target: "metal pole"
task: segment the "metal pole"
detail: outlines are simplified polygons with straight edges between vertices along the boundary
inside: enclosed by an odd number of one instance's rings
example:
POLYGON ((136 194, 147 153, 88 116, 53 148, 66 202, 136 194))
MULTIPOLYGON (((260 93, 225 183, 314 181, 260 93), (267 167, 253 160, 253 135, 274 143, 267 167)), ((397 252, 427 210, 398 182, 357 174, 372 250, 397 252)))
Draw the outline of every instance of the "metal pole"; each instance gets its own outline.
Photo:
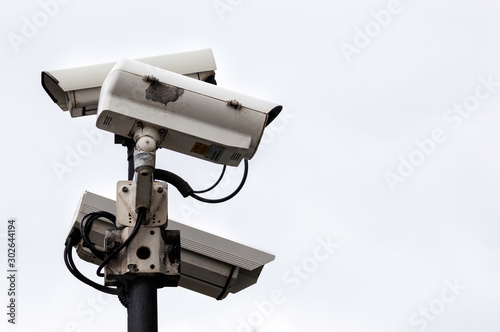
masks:
POLYGON ((158 330, 157 290, 155 277, 146 277, 138 276, 128 283, 128 306, 127 310, 128 314, 128 332, 157 332, 158 330))
POLYGON ((133 180, 134 172, 135 174, 134 161, 134 156, 135 144, 134 140, 131 139, 126 137, 120 136, 115 134, 115 144, 120 144, 125 147, 127 148, 128 173, 128 179, 129 181, 133 180))

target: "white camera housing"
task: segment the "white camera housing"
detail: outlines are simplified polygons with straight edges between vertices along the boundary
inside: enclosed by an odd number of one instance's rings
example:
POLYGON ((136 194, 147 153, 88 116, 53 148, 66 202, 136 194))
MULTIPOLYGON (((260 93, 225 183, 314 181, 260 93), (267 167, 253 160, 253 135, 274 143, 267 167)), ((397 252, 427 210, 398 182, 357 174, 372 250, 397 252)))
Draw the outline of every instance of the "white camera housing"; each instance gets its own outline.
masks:
MULTIPOLYGON (((181 240, 181 274, 179 282, 180 286, 220 300, 224 298, 230 293, 236 293, 256 283, 264 265, 274 260, 276 256, 183 224, 169 219, 167 229, 180 230, 181 240)), ((80 200, 72 228, 80 228, 80 224, 83 217, 90 212, 106 211, 116 215, 116 201, 86 191, 80 200)), ((95 220, 89 237, 98 249, 104 250, 105 233, 107 229, 115 229, 115 225, 111 221, 100 218, 95 220)), ((86 261, 98 265, 102 262, 84 244, 82 239, 76 246, 77 256, 86 261)))
MULTIPOLYGON (((76 117, 88 115, 96 114, 101 87, 105 79, 116 63, 116 62, 106 63, 75 68, 47 71, 43 71, 41 75, 42 86, 54 102, 64 111, 69 111, 72 117, 76 117)), ((181 74, 193 78, 204 81, 214 81, 216 66, 214 57, 210 48, 201 50, 136 59, 138 61, 181 74)))
POLYGON ((251 159, 256 151, 265 128, 282 111, 282 106, 197 80, 163 69, 133 60, 122 59, 113 68, 102 85, 98 108, 97 127, 125 137, 133 137, 135 132, 146 126, 156 128, 162 135, 158 146, 221 164, 236 166, 244 159, 251 159))

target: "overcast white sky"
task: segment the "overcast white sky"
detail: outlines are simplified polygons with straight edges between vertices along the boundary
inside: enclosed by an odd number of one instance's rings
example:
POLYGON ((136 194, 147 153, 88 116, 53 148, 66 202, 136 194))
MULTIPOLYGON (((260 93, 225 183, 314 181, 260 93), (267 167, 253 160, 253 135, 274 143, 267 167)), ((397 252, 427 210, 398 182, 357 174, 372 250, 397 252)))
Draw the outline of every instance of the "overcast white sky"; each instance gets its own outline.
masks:
MULTIPOLYGON (((49 100, 40 83, 40 71, 207 48, 212 48, 218 65, 217 76, 218 85, 282 104, 285 110, 268 130, 259 151, 251 161, 248 183, 237 197, 225 204, 200 206, 170 190, 169 217, 275 254, 277 259, 265 267, 257 284, 220 302, 181 288, 159 290, 159 331, 331 331, 352 332, 499 331, 500 291, 499 201, 500 197, 499 111, 500 101, 500 4, 494 0, 260 1, 226 0, 165 1, 27 0, 4 2, 0 11, 1 47, 2 153, 0 202, 0 264, 7 275, 7 219, 16 217, 18 254, 18 325, 7 324, 7 278, 0 278, 1 331, 126 331, 126 311, 115 298, 103 295, 78 281, 66 269, 62 260, 63 246, 79 199, 85 189, 113 199, 116 182, 127 178, 126 149, 113 144, 113 135, 102 131, 102 139, 76 167, 58 179, 52 165, 65 162, 69 152, 87 140, 84 132, 96 133, 95 117, 73 119, 49 100)), ((199 189, 209 182, 220 167, 161 149, 158 154, 158 166, 180 174, 199 189)), ((220 193, 231 192, 240 177, 231 174, 220 193)), ((94 275, 95 266, 76 261, 86 274, 94 275)))

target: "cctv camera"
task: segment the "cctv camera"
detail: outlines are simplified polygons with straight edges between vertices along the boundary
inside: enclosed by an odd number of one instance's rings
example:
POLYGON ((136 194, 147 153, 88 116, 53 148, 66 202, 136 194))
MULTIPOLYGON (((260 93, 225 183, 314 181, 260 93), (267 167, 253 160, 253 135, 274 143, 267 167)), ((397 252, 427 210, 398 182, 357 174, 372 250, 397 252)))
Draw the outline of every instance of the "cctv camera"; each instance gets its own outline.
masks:
POLYGON ((133 60, 123 59, 118 62, 106 78, 102 86, 98 107, 96 127, 126 137, 133 137, 135 132, 140 131, 144 127, 155 127, 162 135, 158 146, 220 164, 236 166, 244 159, 251 159, 256 151, 264 130, 282 110, 282 106, 203 82, 163 69, 133 60))
MULTIPOLYGON (((72 117, 76 117, 94 114, 96 114, 100 91, 103 82, 108 74, 116 63, 114 62, 81 67, 77 68, 47 71, 43 71, 41 76, 42 86, 54 102, 64 111, 69 111, 72 117)), ((164 55, 139 59, 138 61, 175 72, 193 78, 211 83, 215 83, 215 74, 216 66, 212 51, 208 49, 181 53, 164 55)))
MULTIPOLYGON (((180 230, 181 252, 181 274, 179 282, 180 286, 220 300, 224 298, 230 293, 236 293, 256 283, 264 265, 274 260, 275 256, 250 247, 171 220, 168 220, 168 230, 180 230)), ((116 215, 116 201, 86 191, 81 198, 72 228, 80 229, 80 224, 84 216, 89 212, 106 211, 116 215)), ((98 249, 103 250, 104 246, 106 230, 111 229, 116 229, 116 225, 104 218, 98 218, 93 224, 89 237, 98 249)), ((99 265, 102 261, 93 254, 82 240, 76 246, 76 250, 79 257, 88 262, 99 265)))

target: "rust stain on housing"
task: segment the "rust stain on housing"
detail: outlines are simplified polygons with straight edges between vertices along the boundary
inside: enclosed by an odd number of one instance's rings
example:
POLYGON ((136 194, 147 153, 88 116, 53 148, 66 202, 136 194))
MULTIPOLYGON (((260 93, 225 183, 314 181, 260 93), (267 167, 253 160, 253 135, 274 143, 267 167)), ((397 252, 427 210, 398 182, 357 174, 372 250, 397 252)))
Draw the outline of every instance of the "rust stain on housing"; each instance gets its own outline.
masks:
POLYGON ((179 97, 183 95, 184 89, 173 86, 165 83, 157 82, 153 82, 146 90, 146 99, 162 103, 166 105, 170 102, 175 102, 179 97))

